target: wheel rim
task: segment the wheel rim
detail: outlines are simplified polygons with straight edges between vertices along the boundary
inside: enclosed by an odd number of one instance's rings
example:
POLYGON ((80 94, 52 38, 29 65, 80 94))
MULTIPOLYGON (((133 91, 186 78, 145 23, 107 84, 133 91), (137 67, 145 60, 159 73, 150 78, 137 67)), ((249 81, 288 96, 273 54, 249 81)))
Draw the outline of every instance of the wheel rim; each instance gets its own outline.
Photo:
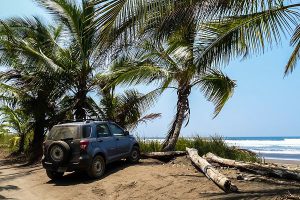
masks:
POLYGON ((133 150, 131 154, 131 158, 134 160, 138 159, 138 151, 137 150, 133 150))
POLYGON ((96 159, 98 160, 95 160, 93 167, 95 172, 96 172, 97 175, 103 174, 102 173, 104 167, 103 164, 100 159, 96 159))
POLYGON ((60 147, 56 145, 57 146, 53 146, 50 151, 50 155, 52 159, 53 160, 57 162, 62 161, 64 156, 63 157, 64 152, 63 154, 63 149, 60 147))

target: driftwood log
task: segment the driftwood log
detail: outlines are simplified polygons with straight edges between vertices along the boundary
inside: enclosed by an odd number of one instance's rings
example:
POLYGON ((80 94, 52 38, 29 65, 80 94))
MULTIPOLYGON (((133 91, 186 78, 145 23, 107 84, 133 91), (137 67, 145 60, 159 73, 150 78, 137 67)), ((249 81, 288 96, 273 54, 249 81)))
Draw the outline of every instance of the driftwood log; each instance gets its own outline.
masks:
POLYGON ((295 170, 291 170, 281 167, 264 164, 245 162, 237 161, 229 159, 222 158, 217 156, 212 153, 207 153, 209 154, 206 154, 205 158, 209 160, 220 164, 224 166, 232 167, 257 174, 277 178, 281 178, 300 181, 300 171, 295 170))
POLYGON ((186 155, 186 151, 169 151, 167 152, 153 152, 145 153, 141 153, 141 157, 144 158, 151 158, 165 161, 168 160, 169 160, 175 157, 186 155))
POLYGON ((222 174, 217 170, 203 158, 198 155, 198 151, 196 149, 190 148, 186 148, 187 151, 191 160, 197 167, 201 169, 202 172, 220 188, 227 193, 232 192, 238 192, 238 190, 237 186, 233 185, 229 179, 222 174))

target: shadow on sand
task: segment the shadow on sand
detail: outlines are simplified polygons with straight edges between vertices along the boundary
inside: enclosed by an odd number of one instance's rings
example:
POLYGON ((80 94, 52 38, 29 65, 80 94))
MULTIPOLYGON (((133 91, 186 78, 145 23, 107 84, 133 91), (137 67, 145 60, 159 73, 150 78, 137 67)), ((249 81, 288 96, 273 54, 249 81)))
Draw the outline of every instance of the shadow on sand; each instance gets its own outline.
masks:
MULTIPOLYGON (((41 168, 43 167, 36 167, 38 168, 34 168, 24 172, 24 171, 12 173, 10 174, 0 174, 0 183, 3 182, 9 181, 17 178, 23 177, 29 175, 33 172, 39 170, 43 169, 41 168)), ((22 167, 10 167, 13 168, 17 168, 22 169, 22 167)), ((8 169, 10 168, 5 168, 8 169)))
MULTIPOLYGON (((21 189, 17 186, 11 185, 7 185, 5 186, 0 186, 0 193, 1 191, 10 190, 17 190, 21 189)), ((5 196, 1 195, 0 194, 0 199, 12 199, 10 198, 6 198, 5 196)))
MULTIPOLYGON (((104 179, 108 176, 115 173, 133 165, 129 164, 125 161, 123 160, 122 160, 106 165, 106 171, 104 175, 101 179, 93 179, 89 178, 85 172, 73 172, 65 175, 59 180, 54 181, 52 180, 48 181, 47 184, 53 184, 56 186, 67 186, 81 184, 89 184, 89 183, 103 179, 104 179)), ((146 163, 140 163, 136 165, 152 165, 159 164, 156 162, 148 162, 146 163)))
POLYGON ((266 189, 258 190, 248 191, 237 193, 228 194, 220 193, 210 193, 205 195, 206 198, 209 199, 214 199, 231 200, 250 199, 268 199, 288 194, 290 193, 294 195, 299 195, 300 193, 299 188, 285 188, 280 189, 276 188, 277 189, 266 189))

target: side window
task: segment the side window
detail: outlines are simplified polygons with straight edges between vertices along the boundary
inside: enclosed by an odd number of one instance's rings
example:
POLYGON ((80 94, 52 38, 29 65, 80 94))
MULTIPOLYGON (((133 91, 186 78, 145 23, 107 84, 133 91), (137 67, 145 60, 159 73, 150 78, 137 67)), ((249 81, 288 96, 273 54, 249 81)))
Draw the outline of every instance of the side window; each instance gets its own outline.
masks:
POLYGON ((97 133, 97 137, 107 137, 111 136, 110 132, 107 126, 108 125, 102 124, 98 124, 100 125, 97 125, 96 129, 97 133))
POLYGON ((122 129, 116 125, 112 124, 110 124, 110 128, 113 135, 116 136, 124 136, 124 132, 123 129, 122 129))
POLYGON ((82 133, 82 138, 86 138, 90 137, 92 130, 91 126, 83 126, 82 133))

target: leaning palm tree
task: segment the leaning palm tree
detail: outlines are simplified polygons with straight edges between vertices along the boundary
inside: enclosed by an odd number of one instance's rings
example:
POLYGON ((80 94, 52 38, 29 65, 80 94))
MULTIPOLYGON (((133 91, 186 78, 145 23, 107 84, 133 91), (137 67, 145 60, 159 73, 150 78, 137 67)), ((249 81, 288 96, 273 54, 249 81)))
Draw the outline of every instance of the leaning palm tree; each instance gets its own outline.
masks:
POLYGON ((193 24, 191 25, 182 27, 175 32, 165 43, 155 43, 148 41, 137 47, 133 48, 134 54, 125 59, 121 59, 121 63, 112 69, 114 79, 111 84, 133 84, 159 82, 162 91, 168 88, 174 88, 177 92, 177 111, 173 121, 171 127, 163 144, 163 151, 172 150, 174 149, 184 122, 189 119, 190 110, 189 105, 189 97, 191 90, 197 87, 202 90, 206 98, 211 101, 216 105, 214 116, 217 116, 226 102, 232 96, 235 85, 235 82, 231 80, 224 74, 220 71, 216 69, 208 69, 204 65, 200 71, 198 68, 199 56, 194 51, 195 46, 199 44, 196 43, 197 32, 195 30, 196 26, 193 24))

